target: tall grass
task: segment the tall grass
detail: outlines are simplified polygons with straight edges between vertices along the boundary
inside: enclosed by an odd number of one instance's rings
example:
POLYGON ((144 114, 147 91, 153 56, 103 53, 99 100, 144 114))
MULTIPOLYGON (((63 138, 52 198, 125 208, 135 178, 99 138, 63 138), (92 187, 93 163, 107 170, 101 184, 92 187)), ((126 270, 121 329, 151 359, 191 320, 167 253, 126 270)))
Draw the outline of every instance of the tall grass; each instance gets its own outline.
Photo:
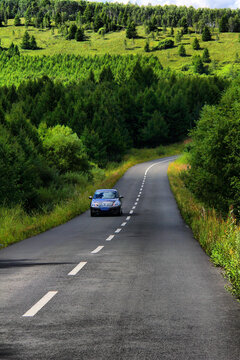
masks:
POLYGON ((235 218, 231 209, 227 219, 224 219, 218 215, 214 209, 208 209, 203 204, 196 200, 191 192, 185 187, 183 173, 188 169, 188 155, 186 154, 169 166, 168 173, 171 188, 174 194, 180 210, 183 217, 186 222, 192 229, 194 236, 199 242, 203 248, 210 257, 214 264, 223 268, 227 277, 231 284, 229 288, 233 294, 240 298, 240 227, 235 218))
POLYGON ((43 207, 40 211, 30 214, 26 213, 20 205, 12 208, 4 207, 0 208, 0 247, 5 247, 11 244, 40 233, 68 221, 74 217, 86 211, 89 207, 89 201, 88 197, 93 194, 96 188, 110 188, 114 186, 117 181, 126 171, 130 167, 138 163, 154 159, 164 156, 169 156, 179 154, 183 151, 183 144, 175 144, 169 146, 152 149, 134 149, 127 155, 122 163, 110 163, 104 171, 99 169, 93 169, 92 174, 93 177, 90 183, 82 174, 70 173, 65 175, 66 179, 66 186, 62 189, 66 194, 59 196, 62 200, 51 209, 51 203, 47 203, 47 196, 51 196, 51 189, 42 195, 45 199, 43 207))

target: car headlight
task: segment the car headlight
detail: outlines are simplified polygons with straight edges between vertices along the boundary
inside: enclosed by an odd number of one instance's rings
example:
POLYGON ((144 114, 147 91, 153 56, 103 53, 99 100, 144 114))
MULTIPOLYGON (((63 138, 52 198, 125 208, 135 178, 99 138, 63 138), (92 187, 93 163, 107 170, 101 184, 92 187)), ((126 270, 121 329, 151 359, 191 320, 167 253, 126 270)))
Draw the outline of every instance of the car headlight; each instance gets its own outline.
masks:
POLYGON ((112 206, 120 206, 121 204, 119 200, 115 200, 117 201, 113 202, 112 206))
POLYGON ((92 207, 99 207, 99 203, 98 202, 94 202, 93 204, 92 202, 92 207))

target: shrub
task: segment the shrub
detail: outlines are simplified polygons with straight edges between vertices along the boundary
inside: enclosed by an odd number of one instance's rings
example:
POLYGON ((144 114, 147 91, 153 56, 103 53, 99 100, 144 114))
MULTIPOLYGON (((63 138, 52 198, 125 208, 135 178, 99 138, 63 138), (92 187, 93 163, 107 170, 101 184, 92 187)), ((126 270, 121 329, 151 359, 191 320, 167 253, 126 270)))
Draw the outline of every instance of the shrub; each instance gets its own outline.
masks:
POLYGON ((173 48, 174 46, 174 41, 170 39, 165 39, 167 40, 160 41, 157 47, 157 49, 161 50, 164 49, 173 48))

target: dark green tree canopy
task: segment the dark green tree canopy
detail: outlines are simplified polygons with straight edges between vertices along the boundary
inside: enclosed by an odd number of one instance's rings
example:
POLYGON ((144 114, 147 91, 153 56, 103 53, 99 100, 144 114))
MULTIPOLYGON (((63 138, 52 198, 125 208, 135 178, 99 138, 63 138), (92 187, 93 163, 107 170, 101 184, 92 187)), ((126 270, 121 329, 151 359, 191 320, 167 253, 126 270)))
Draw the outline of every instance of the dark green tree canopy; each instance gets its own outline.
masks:
POLYGON ((205 26, 202 33, 202 41, 211 41, 211 34, 210 30, 208 26, 205 26))

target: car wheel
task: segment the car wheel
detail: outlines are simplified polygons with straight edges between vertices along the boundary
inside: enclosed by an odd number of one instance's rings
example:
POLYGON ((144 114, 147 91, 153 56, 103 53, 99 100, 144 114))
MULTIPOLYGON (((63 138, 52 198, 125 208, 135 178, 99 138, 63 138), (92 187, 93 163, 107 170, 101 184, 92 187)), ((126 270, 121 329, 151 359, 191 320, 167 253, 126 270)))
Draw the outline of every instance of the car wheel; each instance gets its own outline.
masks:
POLYGON ((91 210, 90 211, 90 216, 93 217, 95 216, 94 212, 91 210))
POLYGON ((120 208, 117 215, 120 216, 122 215, 122 209, 120 208))

